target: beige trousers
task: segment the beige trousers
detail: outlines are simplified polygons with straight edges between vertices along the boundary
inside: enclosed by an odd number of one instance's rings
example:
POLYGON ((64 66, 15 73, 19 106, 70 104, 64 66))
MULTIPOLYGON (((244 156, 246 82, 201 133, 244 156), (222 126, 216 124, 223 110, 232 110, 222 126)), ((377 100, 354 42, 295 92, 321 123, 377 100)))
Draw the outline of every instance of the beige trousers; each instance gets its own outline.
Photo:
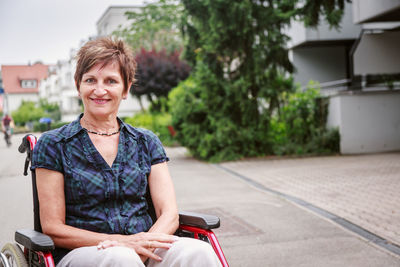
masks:
POLYGON ((138 254, 133 249, 125 247, 114 247, 98 250, 96 246, 78 248, 73 250, 64 257, 57 265, 57 267, 75 267, 79 266, 90 267, 172 267, 188 267, 192 266, 201 267, 214 267, 221 266, 220 262, 211 245, 203 241, 190 238, 179 238, 179 240, 173 243, 172 247, 168 249, 156 249, 154 253, 162 258, 161 263, 151 259, 145 264, 143 264, 138 254))

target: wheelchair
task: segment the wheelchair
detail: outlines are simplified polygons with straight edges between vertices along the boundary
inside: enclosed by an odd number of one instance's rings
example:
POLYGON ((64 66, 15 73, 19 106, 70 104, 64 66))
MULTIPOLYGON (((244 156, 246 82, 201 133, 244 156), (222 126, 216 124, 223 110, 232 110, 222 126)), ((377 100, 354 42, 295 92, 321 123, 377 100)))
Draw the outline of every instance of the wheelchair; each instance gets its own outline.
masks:
MULTIPOLYGON (((23 229, 15 231, 15 241, 18 243, 7 243, 2 249, 0 253, 0 267, 30 267, 34 266, 43 267, 55 267, 52 252, 55 248, 53 240, 48 236, 42 233, 39 214, 39 203, 37 194, 35 170, 31 170, 33 197, 34 225, 34 230, 30 229, 23 229)), ((223 267, 229 266, 216 236, 212 230, 220 227, 220 219, 216 216, 191 212, 179 212, 179 219, 180 226, 175 235, 182 237, 188 237, 198 239, 209 243, 213 248, 223 267)), ((24 175, 28 176, 28 169, 31 162, 32 152, 35 145, 38 139, 33 135, 29 134, 23 137, 22 142, 18 149, 20 153, 26 153, 26 157, 24 169, 24 175)), ((148 189, 147 194, 147 199, 149 206, 149 212, 154 222, 155 214, 148 189)))

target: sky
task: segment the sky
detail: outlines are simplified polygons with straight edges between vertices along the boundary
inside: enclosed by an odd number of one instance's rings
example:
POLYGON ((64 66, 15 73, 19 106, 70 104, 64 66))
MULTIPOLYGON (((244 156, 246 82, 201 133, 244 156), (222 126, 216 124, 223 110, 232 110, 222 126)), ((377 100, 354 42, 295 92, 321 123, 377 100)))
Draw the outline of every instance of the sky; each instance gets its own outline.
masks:
POLYGON ((88 37, 96 35, 96 23, 100 18, 109 6, 141 5, 150 1, 140 0, 0 0, 0 65, 6 65, 27 64, 40 61, 46 64, 55 64, 59 60, 68 60, 71 49, 77 49, 83 40, 87 40, 88 37))

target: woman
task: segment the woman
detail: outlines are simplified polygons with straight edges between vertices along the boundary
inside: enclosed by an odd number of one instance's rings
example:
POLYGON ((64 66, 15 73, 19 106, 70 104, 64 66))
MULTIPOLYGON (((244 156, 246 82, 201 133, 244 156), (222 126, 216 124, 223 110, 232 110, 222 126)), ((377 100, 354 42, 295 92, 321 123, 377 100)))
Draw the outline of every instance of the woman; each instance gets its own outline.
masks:
POLYGON ((102 38, 87 42, 78 52, 75 79, 76 86, 84 107, 84 111, 77 120, 61 128, 43 134, 34 149, 32 165, 36 172, 42 231, 53 239, 57 248, 54 255, 57 266, 220 266, 218 259, 208 243, 188 238, 179 238, 172 235, 178 228, 178 214, 174 190, 167 164, 168 159, 159 139, 150 131, 136 128, 122 122, 117 116, 118 110, 121 100, 126 98, 134 79, 136 65, 130 49, 124 42, 107 38, 102 38), (157 218, 154 223, 148 213, 145 196, 147 187, 149 187, 157 218))

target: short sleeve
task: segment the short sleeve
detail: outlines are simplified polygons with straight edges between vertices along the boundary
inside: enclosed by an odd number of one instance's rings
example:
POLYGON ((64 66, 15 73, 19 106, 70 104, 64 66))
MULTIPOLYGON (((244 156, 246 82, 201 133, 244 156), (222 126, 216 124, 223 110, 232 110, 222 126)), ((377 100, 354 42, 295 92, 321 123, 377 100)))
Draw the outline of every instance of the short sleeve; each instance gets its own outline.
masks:
POLYGON ((32 169, 43 168, 60 172, 63 172, 63 167, 62 167, 60 143, 55 140, 54 136, 44 133, 39 139, 33 150, 32 165, 32 169))
POLYGON ((150 131, 147 131, 147 139, 149 152, 151 159, 151 165, 154 165, 160 163, 169 161, 169 159, 166 154, 165 150, 160 140, 157 135, 150 131))

